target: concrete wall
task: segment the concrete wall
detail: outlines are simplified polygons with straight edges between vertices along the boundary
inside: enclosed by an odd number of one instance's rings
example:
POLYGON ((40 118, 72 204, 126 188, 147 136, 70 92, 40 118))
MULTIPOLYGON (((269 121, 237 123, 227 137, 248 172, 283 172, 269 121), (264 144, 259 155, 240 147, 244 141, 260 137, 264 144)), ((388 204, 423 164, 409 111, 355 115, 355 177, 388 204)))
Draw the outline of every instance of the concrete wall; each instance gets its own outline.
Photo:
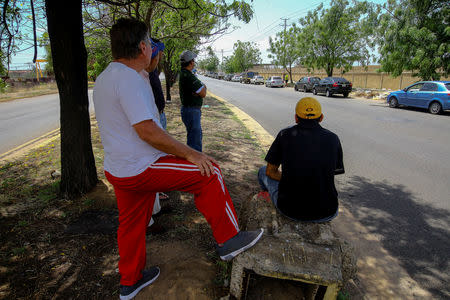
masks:
MULTIPOLYGON (((338 69, 334 70, 333 76, 343 77, 352 82, 354 88, 382 89, 399 90, 421 79, 417 77, 413 77, 411 72, 404 72, 401 76, 393 77, 386 73, 376 72, 380 67, 379 65, 367 66, 367 70, 363 67, 354 67, 349 71, 344 74, 338 69)), ((306 68, 298 67, 294 67, 292 70, 292 79, 294 82, 305 76, 314 76, 322 78, 327 76, 326 72, 322 70, 316 70, 309 72, 306 68)), ((272 66, 256 66, 250 70, 255 71, 266 78, 273 76, 281 76, 287 72, 283 69, 279 68, 275 68, 272 66)), ((448 76, 447 78, 441 78, 441 80, 450 80, 448 76)))

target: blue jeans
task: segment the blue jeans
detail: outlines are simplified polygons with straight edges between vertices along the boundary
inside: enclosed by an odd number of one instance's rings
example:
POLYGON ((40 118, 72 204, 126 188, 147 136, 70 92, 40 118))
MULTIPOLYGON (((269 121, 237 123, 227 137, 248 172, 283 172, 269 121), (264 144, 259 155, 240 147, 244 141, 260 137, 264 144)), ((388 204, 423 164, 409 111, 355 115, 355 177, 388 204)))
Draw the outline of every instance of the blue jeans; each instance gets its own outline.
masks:
MULTIPOLYGON (((269 178, 266 174, 266 166, 264 166, 259 169, 258 174, 258 180, 260 185, 263 190, 268 191, 269 194, 272 201, 272 202, 279 212, 277 205, 279 181, 269 178)), ((316 220, 305 221, 303 222, 314 223, 320 223, 330 221, 335 218, 338 214, 338 209, 335 214, 331 216, 324 218, 316 220)))
POLYGON ((264 166, 259 169, 258 176, 258 180, 260 185, 263 190, 268 191, 268 192, 273 203, 276 208, 277 206, 279 181, 277 181, 271 178, 266 175, 266 166, 264 166))
POLYGON ((202 139, 201 116, 201 107, 197 107, 181 106, 181 114, 182 120, 185 125, 187 132, 187 145, 196 150, 202 152, 202 139))
POLYGON ((164 112, 164 110, 161 114, 160 112, 160 122, 164 130, 168 129, 167 128, 167 121, 166 116, 164 112))

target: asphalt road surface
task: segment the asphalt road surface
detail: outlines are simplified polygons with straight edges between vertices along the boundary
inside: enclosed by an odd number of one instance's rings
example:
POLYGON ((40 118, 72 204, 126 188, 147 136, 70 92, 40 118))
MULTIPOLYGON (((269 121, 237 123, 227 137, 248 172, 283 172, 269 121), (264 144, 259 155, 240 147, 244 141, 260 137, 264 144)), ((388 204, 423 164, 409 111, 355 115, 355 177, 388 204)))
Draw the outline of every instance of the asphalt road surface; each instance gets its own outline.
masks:
MULTIPOLYGON (((21 99, 0 103, 0 155, 44 134, 59 127, 60 125, 60 115, 59 94, 50 94, 36 97, 21 99)), ((93 112, 92 92, 89 92, 90 102, 90 111, 93 112)))
MULTIPOLYGON (((352 99, 337 95, 330 98, 318 95, 325 116, 322 126, 335 132, 340 138, 343 146, 346 174, 336 178, 341 202, 369 232, 378 238, 382 246, 390 255, 396 258, 409 275, 424 289, 432 294, 434 298, 450 298, 449 282, 450 266, 450 213, 450 114, 432 115, 423 110, 403 108, 399 109, 389 108, 384 102, 352 99)), ((267 88, 263 85, 257 86, 224 81, 199 76, 211 92, 225 99, 247 113, 274 136, 283 128, 294 124, 294 106, 301 97, 312 93, 295 92, 292 88, 267 88)))

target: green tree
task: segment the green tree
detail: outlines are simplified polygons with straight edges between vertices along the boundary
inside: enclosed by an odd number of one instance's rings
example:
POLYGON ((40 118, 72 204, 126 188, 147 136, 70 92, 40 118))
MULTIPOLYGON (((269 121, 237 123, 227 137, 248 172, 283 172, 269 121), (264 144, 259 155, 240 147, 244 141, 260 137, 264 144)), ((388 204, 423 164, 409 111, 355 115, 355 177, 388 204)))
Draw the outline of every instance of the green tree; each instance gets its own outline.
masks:
POLYGON ((223 60, 222 69, 227 73, 236 73, 236 72, 233 66, 231 57, 224 57, 223 60))
POLYGON ((448 76, 450 72, 450 6, 448 0, 390 0, 383 6, 386 11, 381 17, 378 37, 381 68, 382 71, 388 72, 395 76, 401 75, 404 70, 413 71, 413 74, 425 80, 436 80, 440 79, 441 75, 448 76))
POLYGON ((299 29, 294 24, 286 31, 282 31, 277 33, 275 39, 269 38, 269 45, 270 45, 268 57, 272 59, 272 63, 283 67, 284 69, 289 75, 291 81, 292 83, 292 66, 297 62, 300 57, 300 53, 298 45, 298 41, 297 37, 299 29))
POLYGON ((50 41, 49 37, 48 32, 44 32, 42 35, 42 37, 38 40, 39 44, 40 47, 44 47, 45 51, 45 60, 47 61, 44 69, 47 74, 52 74, 54 73, 53 68, 53 63, 51 51, 50 41))
POLYGON ((94 30, 94 33, 85 36, 85 44, 88 56, 87 61, 88 79, 94 81, 95 81, 97 77, 108 65, 112 60, 112 55, 110 47, 110 43, 109 38, 106 31, 102 29, 94 30))
POLYGON ((217 56, 214 52, 210 46, 208 47, 207 48, 207 57, 204 59, 200 61, 199 60, 198 67, 200 69, 216 72, 218 69, 219 64, 219 60, 217 56))
POLYGON ((233 54, 229 57, 225 59, 225 68, 228 73, 231 69, 233 73, 234 72, 242 72, 247 70, 257 64, 261 62, 261 52, 257 47, 255 43, 249 42, 243 42, 239 40, 233 45, 233 54))
POLYGON ((194 50, 199 45, 201 38, 207 39, 216 35, 225 33, 231 25, 228 19, 235 17, 245 22, 249 22, 253 15, 253 11, 250 5, 244 1, 234 0, 228 4, 224 1, 198 0, 174 0, 170 1, 154 0, 131 1, 118 7, 117 2, 98 0, 85 0, 89 7, 85 12, 85 31, 89 33, 94 29, 103 28, 109 29, 116 19, 123 17, 133 17, 145 21, 149 29, 150 35, 159 39, 166 44, 162 65, 166 80, 166 96, 169 101, 171 99, 170 90, 180 69, 179 56, 183 50, 194 50))
POLYGON ((301 30, 298 36, 299 48, 301 55, 300 63, 309 68, 325 69, 328 76, 332 76, 334 68, 343 68, 344 72, 349 70, 356 61, 365 66, 370 62, 371 58, 370 50, 375 45, 371 38, 375 32, 377 21, 376 14, 377 16, 376 6, 365 1, 363 2, 354 1, 351 6, 347 0, 332 0, 329 8, 326 9, 321 5, 313 11, 308 13, 306 17, 300 19, 301 30))

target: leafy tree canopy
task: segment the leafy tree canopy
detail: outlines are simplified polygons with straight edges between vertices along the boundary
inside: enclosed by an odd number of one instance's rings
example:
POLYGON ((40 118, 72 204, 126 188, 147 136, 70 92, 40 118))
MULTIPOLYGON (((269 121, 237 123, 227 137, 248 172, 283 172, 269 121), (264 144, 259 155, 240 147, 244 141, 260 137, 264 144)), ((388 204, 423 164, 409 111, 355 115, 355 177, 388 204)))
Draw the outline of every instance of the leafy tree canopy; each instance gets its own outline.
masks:
POLYGON ((261 62, 261 53, 256 44, 251 42, 243 42, 239 40, 233 45, 233 54, 229 57, 224 58, 224 68, 227 73, 233 73, 242 72, 247 70, 257 64, 261 62))
POLYGON ((300 53, 297 36, 299 33, 299 29, 294 24, 286 31, 282 31, 277 33, 275 39, 269 38, 269 43, 270 47, 267 52, 269 52, 268 57, 272 59, 272 63, 276 65, 282 66, 290 75, 292 82, 292 66, 297 62, 300 57, 300 53))
POLYGON ((210 46, 208 47, 207 48, 207 57, 199 62, 198 64, 198 68, 201 69, 214 72, 218 70, 219 60, 210 46))
POLYGON ((450 6, 448 0, 390 0, 383 6, 386 12, 382 15, 378 35, 381 68, 382 71, 388 72, 395 76, 401 75, 404 70, 413 71, 414 75, 426 80, 435 80, 440 79, 441 75, 448 76, 450 72, 450 6))
POLYGON ((301 63, 309 68, 322 68, 326 70, 328 76, 332 76, 334 68, 343 68, 345 72, 350 69, 355 62, 359 62, 363 65, 367 65, 370 61, 371 56, 370 52, 370 48, 374 47, 374 41, 370 37, 372 36, 377 24, 377 7, 369 2, 360 2, 355 0, 350 6, 347 0, 332 0, 329 8, 326 9, 321 5, 313 11, 308 12, 307 16, 299 20, 301 27, 300 33, 298 36, 299 49, 302 56, 301 63))

